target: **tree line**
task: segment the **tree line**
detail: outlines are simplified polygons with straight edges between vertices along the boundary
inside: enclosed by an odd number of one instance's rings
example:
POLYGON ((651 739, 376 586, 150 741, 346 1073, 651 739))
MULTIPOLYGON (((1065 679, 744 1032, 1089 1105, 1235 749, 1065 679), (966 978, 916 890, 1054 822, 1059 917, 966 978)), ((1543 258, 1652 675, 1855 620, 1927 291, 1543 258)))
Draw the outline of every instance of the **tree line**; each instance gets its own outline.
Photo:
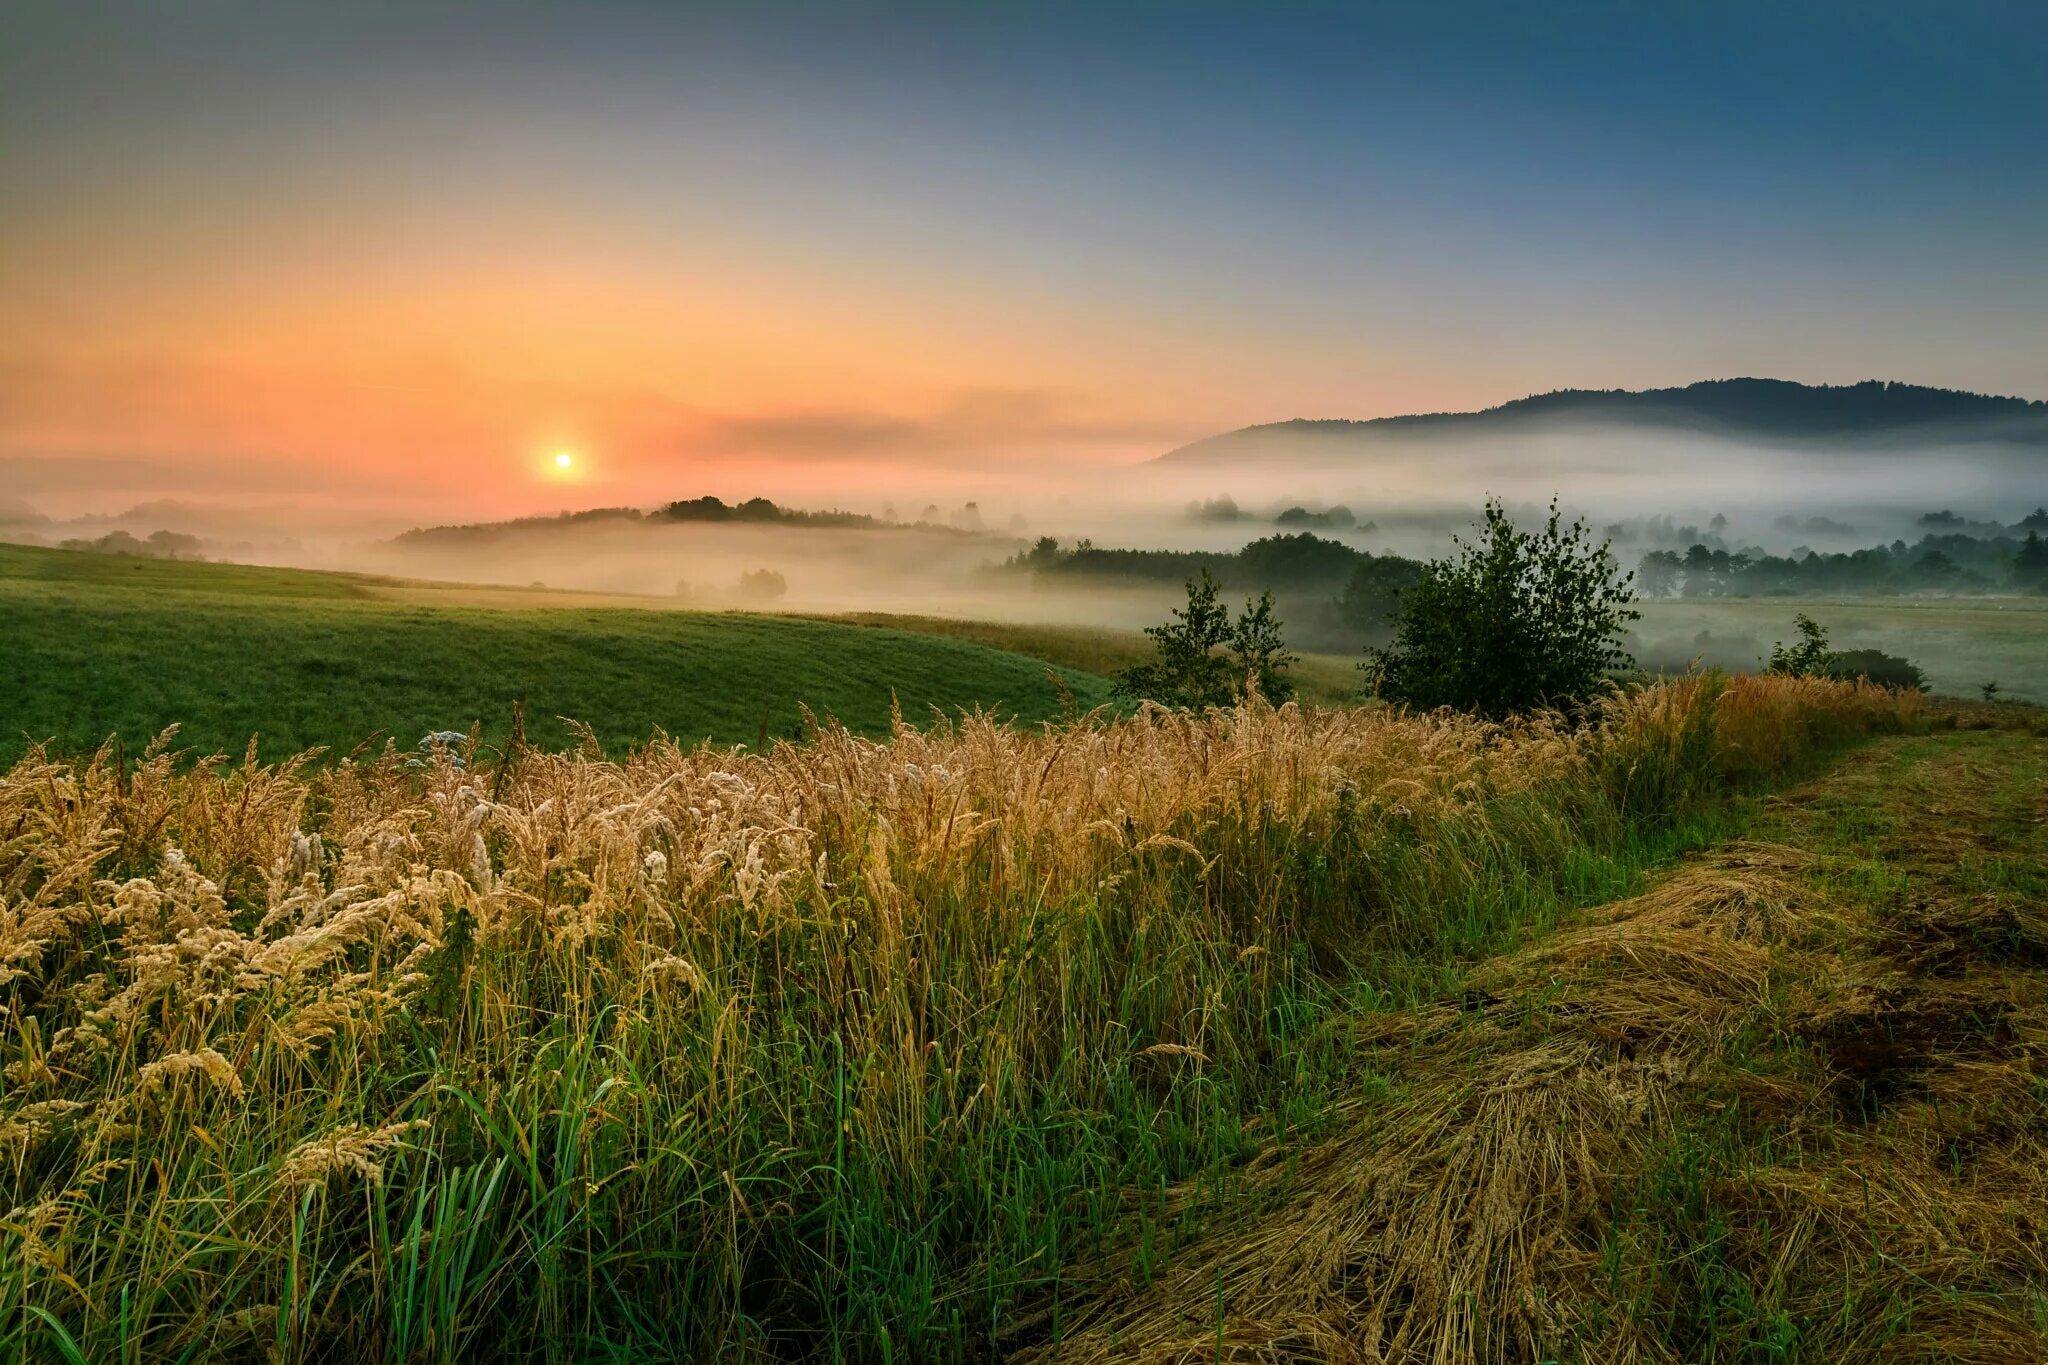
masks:
POLYGON ((1085 537, 1070 547, 1047 535, 1004 563, 1007 569, 1031 572, 1050 580, 1110 579, 1157 583, 1181 583, 1205 579, 1221 591, 1272 592, 1277 607, 1296 621, 1297 637, 1307 648, 1346 651, 1368 642, 1384 642, 1391 628, 1398 593, 1421 578, 1421 562, 1392 554, 1379 555, 1305 532, 1264 536, 1233 552, 1100 548, 1085 537))
MULTIPOLYGON (((1392 638, 1367 650, 1361 665, 1367 689, 1388 700, 1423 708, 1448 706, 1495 718, 1541 708, 1576 713, 1598 695, 1616 672, 1633 665, 1620 637, 1637 614, 1631 607, 1631 576, 1619 570, 1606 541, 1594 543, 1583 522, 1565 523, 1554 501, 1541 531, 1518 530, 1498 501, 1488 501, 1480 533, 1471 541, 1455 540, 1451 555, 1420 564, 1392 592, 1392 638)), ((1277 704, 1292 694, 1284 671, 1294 658, 1286 648, 1270 588, 1248 601, 1236 619, 1219 599, 1219 584, 1206 567, 1187 581, 1188 602, 1167 623, 1149 629, 1155 657, 1119 675, 1119 695, 1186 707, 1223 705, 1254 692, 1277 704)), ((1382 558, 1377 571, 1392 573, 1382 558)))
POLYGON ((1846 553, 1787 555, 1733 551, 1696 542, 1682 553, 1668 548, 1644 553, 1635 569, 1641 596, 1699 598, 1818 594, 1884 595, 1930 591, 2048 591, 2048 543, 2037 529, 2029 529, 2024 539, 2002 536, 1987 538, 1955 533, 1926 535, 1910 547, 1904 540, 1846 553))
MULTIPOLYGON (((1621 570, 1608 540, 1595 541, 1582 521, 1565 522, 1554 499, 1539 530, 1518 529, 1499 501, 1488 500, 1477 536, 1454 539, 1451 554, 1414 566, 1414 575, 1392 590, 1392 629, 1388 642, 1367 647, 1361 665, 1367 691, 1386 700, 1423 709, 1448 707, 1496 718, 1543 710, 1579 717, 1635 668, 1623 637, 1635 619, 1636 575, 1621 570)), ((1120 674, 1116 691, 1125 697, 1190 708, 1225 705, 1255 693, 1276 704, 1292 695, 1285 669, 1295 660, 1285 643, 1270 588, 1250 600, 1235 618, 1220 598, 1218 582, 1206 567, 1187 581, 1188 604, 1150 630, 1155 657, 1120 674)), ((1869 680, 1890 687, 1921 688, 1925 677, 1907 660, 1872 650, 1836 652, 1823 629, 1803 613, 1795 618, 1799 640, 1773 649, 1771 671, 1869 680)))

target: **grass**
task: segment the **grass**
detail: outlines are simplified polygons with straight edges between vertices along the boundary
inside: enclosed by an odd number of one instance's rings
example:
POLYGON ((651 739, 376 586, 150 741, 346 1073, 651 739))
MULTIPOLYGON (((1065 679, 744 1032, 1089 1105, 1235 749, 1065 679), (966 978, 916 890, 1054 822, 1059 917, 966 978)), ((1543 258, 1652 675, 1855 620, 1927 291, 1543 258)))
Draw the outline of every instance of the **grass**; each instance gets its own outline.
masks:
POLYGON ((1203 1219, 1200 1188, 1162 1192, 1166 1224, 1196 1226, 1163 1270, 1144 1251, 1118 1246, 1072 1277, 1059 1330, 1025 1339, 1026 1357, 1045 1361, 1342 1359, 1795 1361, 2048 1359, 2048 1080, 2048 742, 2031 726, 1887 739, 1758 811, 1745 832, 1632 897, 1471 967, 1455 994, 1356 1021, 1350 1043, 1377 1086, 1345 1104, 1327 1139, 1293 1145, 1246 1183, 1231 1220, 1203 1219))
MULTIPOLYGON (((710 1359, 961 1360, 1153 1342, 1199 1318, 1186 1357, 1238 1349, 1237 1281, 1207 1251, 1301 1189, 1350 1189, 1350 1209, 1373 1209, 1371 1190, 1317 1185, 1333 1151, 1381 1151, 1383 1164, 1489 1131, 1411 1107, 1438 1047, 1406 1021, 1444 1020, 1474 1062, 1514 1069, 1496 1019, 1537 1019, 1569 963, 1492 967, 1679 849, 1725 834, 1746 796, 1850 740, 1924 724, 1919 699, 1813 680, 1697 678, 1615 701, 1600 727, 1576 731, 1357 709, 1110 715, 1033 732, 978 720, 871 741, 838 729, 759 755, 655 744, 624 758, 520 748, 466 770, 391 756, 314 766, 31 755, 0 778, 0 1138, 7 1160, 0 1226, 0 1352, 11 1358, 158 1359, 710 1359), (1162 1301, 1143 1331, 1097 1333, 1115 1311, 1162 1301), (1408 1145, 1380 1143, 1376 1115, 1407 1123, 1408 1145)), ((1333 1264, 1407 1266, 1384 1299, 1432 1312, 1427 1263, 1484 1265, 1493 1240, 1464 1238, 1387 1263, 1332 1232, 1333 1264)), ((1505 1147, 1499 1198, 1550 1165, 1505 1147)), ((1302 1227, 1343 1229, 1346 1203, 1323 1200, 1302 1227)), ((1556 1135, 1568 1110, 1549 1109, 1512 1132, 1556 1135)), ((1507 1291, 1482 1306, 1516 1314, 1532 1299, 1507 1291)), ((1302 1267, 1262 1246, 1258 1264, 1302 1267)))
POLYGON ((2014 700, 2048 704, 2048 596, 1970 598, 1846 598, 1662 599, 1637 603, 1644 616, 1636 628, 1640 652, 1676 662, 1704 656, 1706 663, 1731 668, 1754 668, 1776 642, 1793 639, 1793 614, 1804 611, 1829 630, 1835 649, 1877 648, 1907 657, 1926 671, 1931 691, 1950 696, 1976 699, 1983 682, 1998 681, 2004 695, 2014 700))
POLYGON ((48 549, 0 543, 0 579, 24 595, 34 586, 50 591, 108 589, 139 593, 204 593, 239 598, 332 601, 369 601, 379 589, 400 582, 366 575, 316 572, 227 563, 182 561, 48 549))
MULTIPOLYGON (((973 642, 1030 656, 1087 674, 1107 677, 1156 657, 1152 640, 1141 631, 1054 623, 1027 624, 872 612, 843 614, 820 618, 880 628, 917 632, 973 642)), ((1357 656, 1305 654, 1287 671, 1301 701, 1315 705, 1342 705, 1358 701, 1363 685, 1357 656)))
MULTIPOLYGON (((1879 648, 1904 655, 1925 668, 1933 692, 1974 699, 1985 681, 1998 681, 2003 695, 2019 702, 2048 702, 2048 598, 2030 597, 1900 599, 1867 597, 1831 599, 1648 600, 1637 604, 1644 614, 1631 642, 1640 655, 1677 668, 1694 659, 1740 672, 1761 665, 1774 642, 1793 638, 1793 614, 1808 611, 1830 629, 1837 649, 1879 648)), ((964 639, 1036 657, 1104 678, 1151 657, 1151 642, 1139 631, 1054 623, 1020 624, 883 613, 858 613, 822 618, 964 639)), ((1304 703, 1341 706, 1357 700, 1361 684, 1356 655, 1306 654, 1290 672, 1304 703)))
MULTIPOLYGON (((505 738, 516 702, 524 704, 530 738, 556 748, 571 741, 561 716, 588 724, 613 749, 663 733, 730 744, 789 735, 799 726, 799 703, 836 717, 858 733, 887 733, 893 696, 911 718, 983 706, 1028 722, 1057 717, 1065 704, 1039 660, 965 641, 776 616, 571 605, 505 608, 449 604, 432 588, 367 577, 217 564, 199 564, 0 546, 0 614, 8 639, 0 658, 0 764, 18 758, 32 739, 89 749, 117 733, 134 752, 175 721, 182 745, 239 753, 254 734, 269 759, 320 744, 344 750, 380 731, 408 747, 427 731, 482 727, 494 743, 505 738)), ((1106 681, 1068 668, 1061 681, 1083 709, 1107 699, 1106 681)))

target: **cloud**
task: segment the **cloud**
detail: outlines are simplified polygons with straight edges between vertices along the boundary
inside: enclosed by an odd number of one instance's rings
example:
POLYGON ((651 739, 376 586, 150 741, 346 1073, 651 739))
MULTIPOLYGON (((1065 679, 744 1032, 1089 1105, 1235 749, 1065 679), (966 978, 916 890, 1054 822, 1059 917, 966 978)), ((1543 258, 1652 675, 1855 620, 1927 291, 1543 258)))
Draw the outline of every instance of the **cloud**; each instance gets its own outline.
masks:
POLYGON ((1099 462, 1105 453, 1157 452, 1186 437, 1185 425, 1119 413, 1085 397, 1060 390, 1012 389, 962 389, 921 411, 908 413, 876 410, 775 410, 708 419, 687 441, 702 453, 766 455, 787 459, 828 461, 891 458, 936 465, 971 465, 1008 462, 1024 452, 1099 462))
POLYGON ((96 493, 113 495, 115 500, 165 495, 213 498, 218 495, 276 497, 298 496, 337 497, 375 501, 390 493, 388 481, 332 463, 211 454, 156 456, 70 454, 52 456, 0 455, 0 485, 19 495, 75 499, 96 493))

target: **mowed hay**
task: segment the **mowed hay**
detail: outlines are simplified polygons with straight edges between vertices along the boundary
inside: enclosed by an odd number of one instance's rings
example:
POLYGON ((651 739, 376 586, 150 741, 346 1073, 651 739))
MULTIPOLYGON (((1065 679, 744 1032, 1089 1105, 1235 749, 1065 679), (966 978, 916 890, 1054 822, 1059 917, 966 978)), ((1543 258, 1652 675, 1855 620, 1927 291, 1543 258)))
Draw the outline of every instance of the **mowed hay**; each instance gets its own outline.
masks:
POLYGON ((1885 915, 1837 902, 1810 851, 1742 843, 1688 866, 1651 891, 1475 972, 1464 1003, 1377 1019, 1358 1039, 1390 1078, 1390 1094, 1358 1102, 1343 1138, 1297 1154, 1266 1153, 1247 1178, 1266 1200, 1259 1217, 1214 1226, 1147 1283, 1122 1254, 1102 1258, 1062 1300, 1057 1334, 1042 1319, 1026 1326, 1028 1361, 1667 1361, 1756 1358, 2027 1361, 2048 1359, 2048 995, 2040 908, 2011 893, 1959 894, 1952 820, 1971 795, 1962 782, 1937 805, 1913 795, 1914 827, 1887 844, 1921 851, 1923 898, 1885 915))
MULTIPOLYGON (((282 763, 32 755, 0 779, 0 1130, 8 1188, 0 1197, 0 1332, 10 1353, 35 1358, 68 1338, 86 1355, 572 1359, 609 1351, 943 1358, 985 1356, 1003 1321, 1105 1237, 1128 1189, 1172 1184, 1251 1150, 1242 1112, 1295 1094, 1305 1018, 1329 1018, 1336 987, 1390 958, 1439 956, 1518 912, 1498 891, 1853 734, 1916 726, 1918 701, 1847 683, 1708 677, 1617 699, 1597 727, 1252 705, 1196 717, 1153 710, 1026 731, 974 717, 872 743, 831 727, 763 755, 658 743, 618 763, 595 750, 282 763), (1762 750, 1744 727, 1764 712, 1805 738, 1762 750)), ((1446 1351, 1492 1341, 1479 1320, 1504 1311, 1512 1341, 1548 1330, 1525 1240, 1629 1141, 1616 1115, 1662 1104, 1669 1066, 1705 1045, 1678 1041, 1587 1068, 1620 1044, 1588 1034, 1518 1049, 1490 1008, 1430 1016, 1410 1045, 1443 1056, 1443 1075, 1384 1151, 1315 1158, 1310 1170, 1350 1181, 1342 1225, 1287 1252, 1301 1256, 1377 1257, 1411 1300, 1265 1297, 1299 1321, 1422 1341, 1431 1296, 1485 1295, 1485 1306, 1441 1312, 1446 1351), (1421 1209, 1415 1246, 1373 1232, 1373 1209, 1421 1209), (1439 1285, 1416 1258, 1425 1244, 1461 1269, 1439 1285), (1468 1213, 1458 1183, 1480 1180, 1487 1199, 1468 1213)), ((1623 940, 1704 1022, 1748 999, 1758 947, 1716 915, 1684 936, 1623 940)))
POLYGON ((1605 920, 1494 963, 1477 977, 1467 1007, 1408 1012, 1360 1040, 1386 1057, 1399 1082, 1394 1100, 1360 1103, 1345 1138, 1253 1177, 1271 1188, 1276 1207, 1175 1256, 1170 1273, 1142 1294, 1105 1286, 1096 1302, 1066 1305, 1066 1339, 1025 1357, 1050 1360, 1437 1361, 1542 1360, 1577 1329, 1598 1254, 1598 1215, 1619 1172, 1637 1164, 1668 1124, 1682 1087, 1721 1047, 1733 1023, 1762 1006, 1772 962, 1768 944, 1798 920, 1794 892, 1775 853, 1690 867, 1605 920))

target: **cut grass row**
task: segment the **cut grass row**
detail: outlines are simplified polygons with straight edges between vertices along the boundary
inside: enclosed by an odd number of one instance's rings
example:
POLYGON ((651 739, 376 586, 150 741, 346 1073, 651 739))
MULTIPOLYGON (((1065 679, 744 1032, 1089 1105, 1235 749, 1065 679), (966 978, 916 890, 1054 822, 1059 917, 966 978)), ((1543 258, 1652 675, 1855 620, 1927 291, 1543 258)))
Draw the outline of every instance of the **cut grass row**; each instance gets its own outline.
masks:
POLYGON ((1754 1361, 2037 1360, 2048 1358, 2048 1082, 2048 749, 2033 718, 2010 709, 1971 717, 2020 727, 1887 740, 1751 815, 1746 838, 1717 847, 1633 899, 1573 919, 1402 1010, 1358 1017, 1347 1046, 1376 1086, 1342 1103, 1330 1137, 1267 1149, 1219 1216, 1212 1183, 1159 1192, 1153 1226, 1087 1264, 1019 1342, 1034 1362, 1369 1358, 1754 1361))

